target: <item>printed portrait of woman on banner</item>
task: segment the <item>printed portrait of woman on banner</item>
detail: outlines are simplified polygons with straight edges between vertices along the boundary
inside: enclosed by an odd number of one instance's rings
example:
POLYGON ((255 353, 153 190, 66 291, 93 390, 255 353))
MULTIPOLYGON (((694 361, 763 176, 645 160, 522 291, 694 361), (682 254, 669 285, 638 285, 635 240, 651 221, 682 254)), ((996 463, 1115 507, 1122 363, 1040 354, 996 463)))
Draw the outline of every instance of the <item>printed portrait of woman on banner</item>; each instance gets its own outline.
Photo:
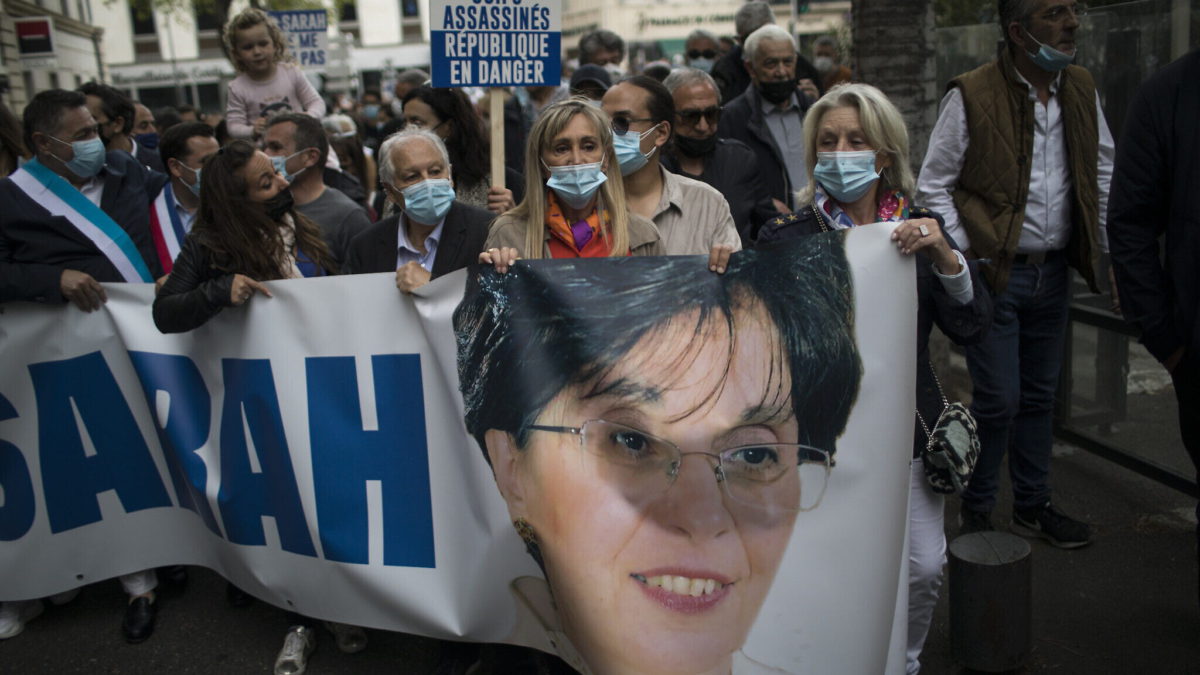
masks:
POLYGON ((516 530, 547 580, 516 579, 512 591, 532 610, 565 660, 588 673, 745 673, 777 671, 760 666, 740 651, 777 576, 802 574, 779 567, 794 532, 803 532, 806 513, 819 508, 839 455, 836 445, 856 400, 863 371, 854 331, 854 296, 843 233, 805 238, 782 250, 739 252, 722 276, 709 272, 703 257, 623 258, 603 261, 555 260, 519 262, 503 275, 483 266, 472 270, 464 300, 454 315, 466 426, 485 453, 516 530))

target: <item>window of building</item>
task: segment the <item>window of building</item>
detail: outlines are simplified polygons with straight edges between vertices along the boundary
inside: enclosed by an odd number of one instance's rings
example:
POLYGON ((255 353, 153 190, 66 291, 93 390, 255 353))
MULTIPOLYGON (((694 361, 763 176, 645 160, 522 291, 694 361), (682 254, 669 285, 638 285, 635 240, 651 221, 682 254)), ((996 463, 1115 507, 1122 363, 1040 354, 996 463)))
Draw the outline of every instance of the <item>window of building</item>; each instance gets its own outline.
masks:
POLYGON ((356 2, 353 0, 348 0, 341 5, 339 17, 339 22, 358 22, 356 2))
POLYGON ((402 25, 402 43, 406 43, 421 42, 423 38, 422 34, 421 25, 418 23, 406 23, 402 25))
POLYGON ((49 75, 49 89, 56 89, 60 88, 59 77, 58 72, 54 71, 50 71, 48 75, 49 75))
POLYGON ((134 36, 152 35, 156 35, 157 31, 153 11, 140 12, 131 5, 130 10, 134 36))
POLYGON ((418 0, 400 0, 402 16, 406 18, 412 18, 420 16, 418 0))

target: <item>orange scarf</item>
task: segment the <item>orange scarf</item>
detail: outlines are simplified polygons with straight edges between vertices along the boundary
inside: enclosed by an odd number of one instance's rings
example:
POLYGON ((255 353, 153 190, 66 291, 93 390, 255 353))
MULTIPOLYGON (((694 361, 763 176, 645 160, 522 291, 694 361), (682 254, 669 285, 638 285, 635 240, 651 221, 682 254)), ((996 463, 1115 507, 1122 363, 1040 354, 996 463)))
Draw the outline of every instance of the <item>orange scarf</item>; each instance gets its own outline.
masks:
POLYGON ((588 257, 609 257, 609 244, 605 235, 607 223, 602 226, 598 207, 584 220, 574 224, 578 226, 586 225, 591 234, 581 248, 578 244, 576 233, 564 215, 553 191, 547 191, 547 206, 544 224, 552 235, 548 245, 553 258, 588 257))

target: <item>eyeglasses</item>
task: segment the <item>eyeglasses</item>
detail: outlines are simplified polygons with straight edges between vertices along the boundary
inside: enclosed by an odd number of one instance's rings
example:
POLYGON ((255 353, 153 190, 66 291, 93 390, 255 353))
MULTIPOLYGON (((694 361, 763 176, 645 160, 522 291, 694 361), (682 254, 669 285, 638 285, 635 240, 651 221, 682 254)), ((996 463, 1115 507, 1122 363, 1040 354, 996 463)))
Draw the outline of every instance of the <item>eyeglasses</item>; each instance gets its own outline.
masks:
POLYGON ((719 106, 713 106, 703 109, 691 109, 676 111, 682 125, 687 126, 694 126, 699 123, 700 119, 703 117, 709 126, 716 126, 720 119, 723 109, 719 106))
POLYGON ((1059 5, 1052 8, 1039 17, 1046 21, 1057 23, 1065 21, 1067 17, 1068 13, 1072 16, 1077 19, 1086 15, 1088 8, 1083 4, 1078 3, 1070 5, 1059 5))
POLYGON ((632 118, 621 115, 612 116, 612 130, 617 134, 622 135, 628 132, 632 123, 651 122, 656 121, 651 118, 632 118))
POLYGON ((695 455, 714 462, 713 471, 725 494, 733 501, 762 515, 807 511, 816 508, 822 499, 833 462, 828 452, 805 445, 786 443, 757 443, 726 448, 716 453, 683 452, 673 443, 632 427, 604 420, 596 419, 585 421, 581 427, 530 425, 529 430, 578 435, 586 453, 601 460, 596 466, 605 480, 621 490, 630 502, 641 505, 667 492, 678 477, 684 457, 695 455))
POLYGON ((710 60, 716 58, 717 54, 716 50, 712 49, 698 50, 700 49, 692 49, 687 52, 687 57, 692 60, 694 60, 702 57, 710 60))

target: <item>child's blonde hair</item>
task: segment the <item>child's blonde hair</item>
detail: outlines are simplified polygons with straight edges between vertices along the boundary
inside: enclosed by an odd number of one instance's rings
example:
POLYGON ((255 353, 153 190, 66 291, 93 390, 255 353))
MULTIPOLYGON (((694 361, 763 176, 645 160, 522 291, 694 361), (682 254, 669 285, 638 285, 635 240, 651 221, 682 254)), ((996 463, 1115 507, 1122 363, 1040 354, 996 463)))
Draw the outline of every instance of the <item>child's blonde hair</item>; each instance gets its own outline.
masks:
POLYGON ((265 12, 259 9, 251 7, 240 12, 228 20, 223 30, 223 41, 228 55, 237 72, 245 72, 245 67, 238 55, 237 46, 237 32, 249 29, 261 24, 266 26, 268 34, 274 45, 275 57, 275 62, 291 62, 292 58, 287 48, 287 40, 277 23, 265 12))

